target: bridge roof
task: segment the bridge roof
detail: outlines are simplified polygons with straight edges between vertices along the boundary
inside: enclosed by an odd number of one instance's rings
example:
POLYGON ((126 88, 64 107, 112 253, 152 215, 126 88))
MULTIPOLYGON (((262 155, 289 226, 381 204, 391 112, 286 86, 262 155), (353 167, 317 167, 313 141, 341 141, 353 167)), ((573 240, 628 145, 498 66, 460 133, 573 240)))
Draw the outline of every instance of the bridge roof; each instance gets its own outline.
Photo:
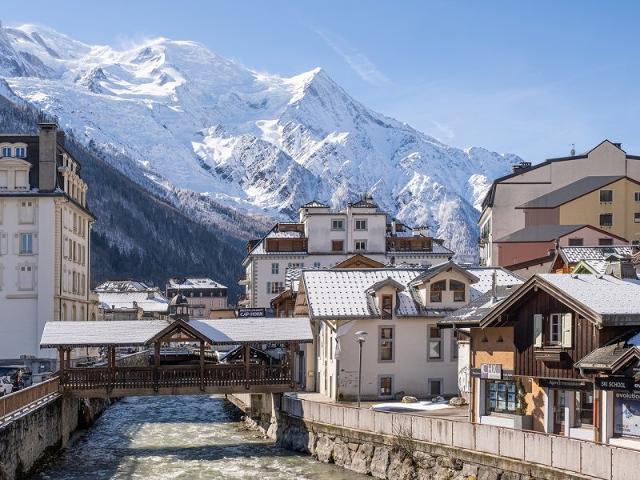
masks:
POLYGON ((186 323, 211 344, 275 343, 290 342, 310 343, 313 338, 308 317, 279 318, 259 317, 257 318, 208 319, 193 319, 188 322, 160 320, 144 321, 54 321, 46 323, 40 343, 40 348, 118 346, 145 346, 151 344, 160 333, 166 333, 172 329, 166 329, 171 325, 178 329, 186 323))

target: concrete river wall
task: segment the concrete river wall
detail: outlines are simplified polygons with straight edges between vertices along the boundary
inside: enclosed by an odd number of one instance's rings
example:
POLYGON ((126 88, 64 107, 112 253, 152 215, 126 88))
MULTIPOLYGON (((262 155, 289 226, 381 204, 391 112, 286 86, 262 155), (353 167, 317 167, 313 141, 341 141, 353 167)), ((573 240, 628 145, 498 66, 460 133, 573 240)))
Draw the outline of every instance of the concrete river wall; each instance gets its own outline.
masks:
MULTIPOLYGON (((620 448, 558 436, 420 415, 388 413, 300 399, 285 395, 280 399, 274 399, 271 403, 280 405, 280 409, 266 430, 283 447, 311 454, 320 461, 334 463, 352 471, 383 479, 527 480, 540 479, 585 479, 630 480, 639 479, 640 451, 620 448)), ((257 415, 264 429, 266 413, 247 399, 242 400, 248 404, 247 413, 257 415)))

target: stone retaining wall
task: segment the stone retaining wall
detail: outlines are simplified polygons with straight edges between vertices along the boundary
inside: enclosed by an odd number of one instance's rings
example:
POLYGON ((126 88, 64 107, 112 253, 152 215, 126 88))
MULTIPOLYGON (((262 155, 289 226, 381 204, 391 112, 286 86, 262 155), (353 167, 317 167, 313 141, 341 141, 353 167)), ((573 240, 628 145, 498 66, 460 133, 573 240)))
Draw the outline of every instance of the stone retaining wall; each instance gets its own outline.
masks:
POLYGON ((93 423, 104 410, 108 403, 104 400, 87 400, 73 398, 69 396, 57 395, 41 405, 31 410, 0 427, 0 480, 10 480, 28 478, 30 473, 42 462, 66 445, 72 433, 79 428, 85 428, 93 423))

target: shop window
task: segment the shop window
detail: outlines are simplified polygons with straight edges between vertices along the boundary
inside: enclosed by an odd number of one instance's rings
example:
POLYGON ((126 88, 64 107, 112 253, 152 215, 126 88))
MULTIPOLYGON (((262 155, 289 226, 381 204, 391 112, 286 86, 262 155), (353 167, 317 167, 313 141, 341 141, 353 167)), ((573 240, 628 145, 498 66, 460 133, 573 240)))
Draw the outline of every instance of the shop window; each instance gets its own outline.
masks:
POLYGON ((593 393, 592 389, 587 391, 577 391, 575 397, 575 419, 576 427, 593 427, 593 413, 594 409, 593 398, 593 393))
POLYGON ((446 290, 446 280, 436 282, 432 283, 430 287, 430 303, 442 303, 442 292, 446 290))
POLYGON ((393 377, 389 376, 383 376, 379 378, 379 396, 384 397, 392 396, 393 392, 393 377))
POLYGON ((614 395, 615 400, 614 405, 614 434, 617 436, 640 437, 640 394, 629 392, 615 392, 614 395))
POLYGON ((488 414, 493 412, 500 413, 508 413, 515 414, 517 409, 517 388, 515 382, 511 381, 487 381, 486 390, 486 413, 488 414))
POLYGON ((428 338, 427 340, 428 360, 443 360, 443 353, 442 332, 439 328, 435 327, 428 327, 428 338))
POLYGON ((453 293, 453 302, 465 302, 465 284, 461 282, 454 280, 450 280, 450 289, 453 293))

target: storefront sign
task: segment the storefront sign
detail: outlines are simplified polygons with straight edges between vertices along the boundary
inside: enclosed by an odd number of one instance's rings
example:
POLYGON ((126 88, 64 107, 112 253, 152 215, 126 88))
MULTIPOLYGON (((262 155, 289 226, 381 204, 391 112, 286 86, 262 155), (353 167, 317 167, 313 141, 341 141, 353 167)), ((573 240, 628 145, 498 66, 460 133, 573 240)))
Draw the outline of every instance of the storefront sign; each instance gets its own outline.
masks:
MULTIPOLYGON (((502 375, 502 380, 509 380, 513 379, 513 370, 507 370, 503 369, 501 373, 502 375)), ((485 378, 481 376, 481 368, 471 368, 471 377, 476 378, 485 378)))
POLYGON ((538 385, 544 388, 549 388, 565 390, 589 390, 593 389, 593 384, 583 381, 576 381, 560 379, 543 379, 538 380, 538 385))
POLYGON ((640 391, 640 383, 633 378, 627 377, 611 377, 607 378, 599 378, 595 380, 596 387, 602 390, 613 391, 629 391, 627 392, 636 391, 640 391))
POLYGON ((273 309, 259 308, 242 308, 238 310, 238 317, 242 318, 247 317, 262 317, 273 316, 273 309))
POLYGON ((502 380, 502 364, 481 364, 480 374, 480 378, 484 379, 495 380, 502 380))

